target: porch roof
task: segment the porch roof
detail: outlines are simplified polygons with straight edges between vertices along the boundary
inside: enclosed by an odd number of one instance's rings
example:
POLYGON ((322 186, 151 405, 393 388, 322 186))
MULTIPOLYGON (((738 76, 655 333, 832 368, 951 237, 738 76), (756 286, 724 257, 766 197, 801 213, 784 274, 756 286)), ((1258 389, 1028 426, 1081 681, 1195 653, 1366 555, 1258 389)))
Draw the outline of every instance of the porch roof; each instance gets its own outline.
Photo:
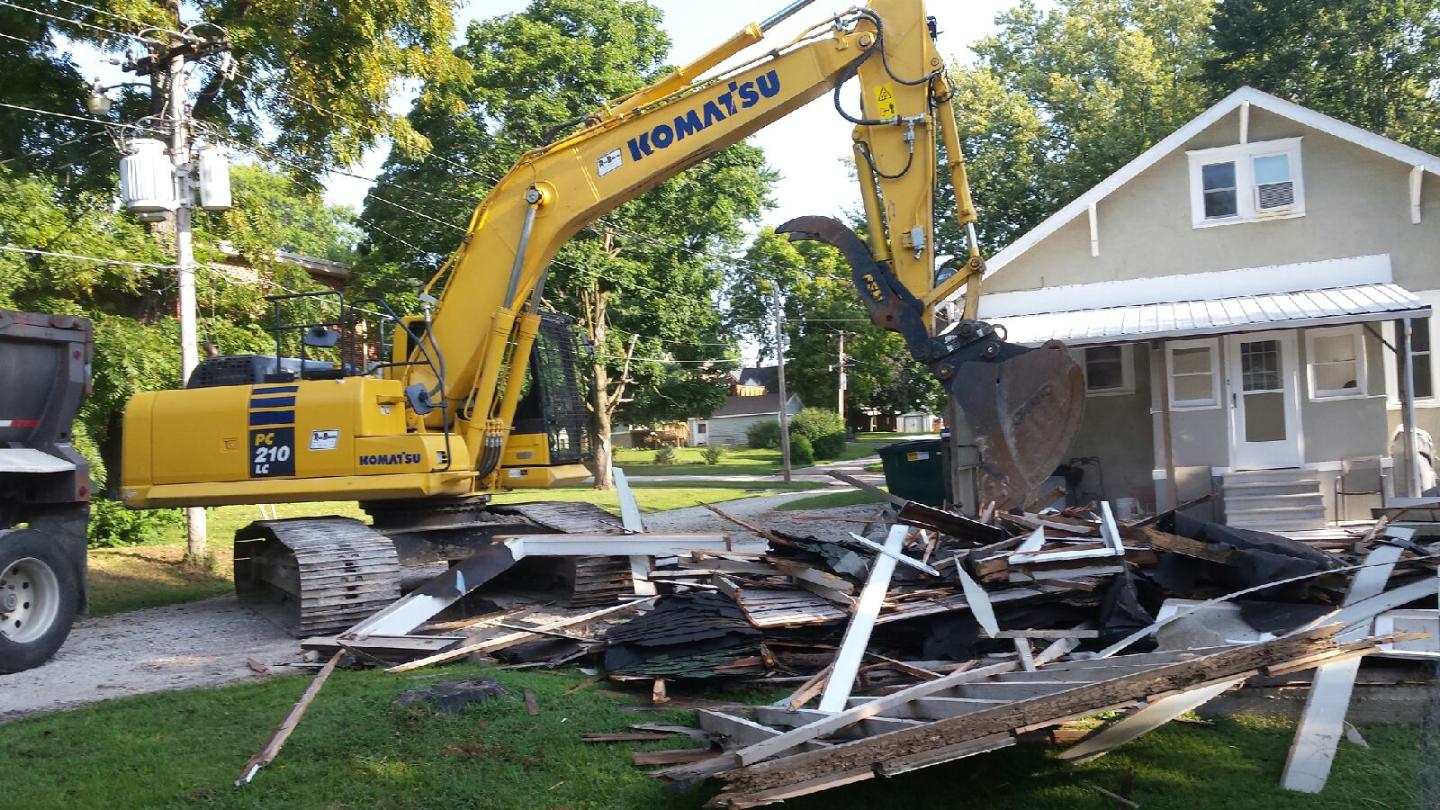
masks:
POLYGON ((1430 315, 1430 307, 1405 289, 1393 283, 1370 283, 1311 290, 1267 293, 1027 314, 999 315, 985 319, 1004 327, 1011 342, 1035 346, 1053 338, 1074 346, 1137 342, 1148 340, 1335 325, 1430 315))

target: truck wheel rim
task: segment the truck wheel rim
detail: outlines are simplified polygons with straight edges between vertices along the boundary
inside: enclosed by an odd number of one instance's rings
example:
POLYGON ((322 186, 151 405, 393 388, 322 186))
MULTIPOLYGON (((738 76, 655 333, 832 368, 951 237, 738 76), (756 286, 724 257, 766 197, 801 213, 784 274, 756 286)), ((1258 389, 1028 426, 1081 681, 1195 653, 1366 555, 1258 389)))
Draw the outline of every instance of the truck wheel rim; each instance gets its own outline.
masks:
POLYGON ((59 613, 61 595, 57 576, 48 564, 38 559, 27 557, 15 561, 0 574, 0 635, 15 643, 31 643, 43 636, 51 627, 59 613))

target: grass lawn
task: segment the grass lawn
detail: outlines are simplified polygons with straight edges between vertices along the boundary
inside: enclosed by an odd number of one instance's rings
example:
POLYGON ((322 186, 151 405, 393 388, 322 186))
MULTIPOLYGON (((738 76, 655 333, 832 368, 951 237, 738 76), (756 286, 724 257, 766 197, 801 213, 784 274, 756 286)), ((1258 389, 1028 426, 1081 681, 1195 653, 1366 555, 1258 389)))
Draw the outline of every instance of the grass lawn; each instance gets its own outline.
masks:
MULTIPOLYGON (((163 543, 126 548, 92 549, 89 553, 89 614, 95 616, 195 600, 228 592, 232 588, 233 536, 236 530, 263 516, 257 506, 226 506, 207 509, 208 547, 215 561, 208 571, 183 564, 185 546, 183 526, 170 528, 163 543)), ((637 482, 632 486, 642 511, 653 512, 778 493, 818 488, 824 485, 812 482, 780 483, 723 483, 699 481, 695 482, 637 482)), ((618 515, 618 504, 615 492, 598 492, 590 488, 516 491, 495 497, 496 504, 543 500, 590 501, 618 515)), ((321 515, 337 515, 366 519, 365 515, 354 502, 281 504, 274 508, 281 518, 321 515)))
MULTIPOLYGON (((688 747, 686 737, 664 742, 587 744, 578 740, 581 733, 626 731, 631 722, 691 722, 689 711, 624 712, 624 700, 593 688, 562 695, 583 679, 577 672, 527 673, 461 665, 400 676, 378 672, 337 672, 318 697, 279 757, 244 789, 231 784, 307 683, 305 678, 278 678, 265 682, 122 699, 0 726, 0 792, 13 807, 401 808, 422 807, 511 808, 700 808, 712 789, 676 794, 629 762, 633 751, 688 747), (391 705, 398 691, 477 674, 496 678, 511 692, 453 718, 391 705), (525 688, 535 691, 541 714, 530 718, 521 699, 525 688)), ((1125 794, 1145 808, 1233 808, 1260 810, 1305 810, 1364 807, 1413 808, 1418 732, 1415 727, 1365 727, 1368 751, 1342 741, 1330 783, 1319 797, 1285 792, 1277 784, 1293 729, 1288 723, 1248 719, 1218 721, 1214 726, 1171 724, 1089 765, 1067 766, 1040 748, 1019 747, 896 777, 862 783, 786 803, 800 810, 862 810, 898 806, 1104 810, 1117 805, 1084 786, 1084 782, 1125 794)))
MULTIPOLYGON (((725 446, 723 457, 717 465, 705 465, 703 457, 704 448, 676 448, 677 463, 668 465, 653 464, 656 450, 618 449, 615 453, 615 465, 623 468, 630 475, 653 475, 676 476, 701 475, 761 475, 776 474, 781 471, 781 455, 779 450, 752 449, 744 446, 725 446)), ((881 433, 861 433, 848 443, 843 453, 835 459, 819 460, 819 463, 856 460, 874 455, 880 448, 892 443, 918 437, 914 434, 881 433)))
POLYGON ((849 491, 826 494, 792 500, 780 504, 775 507, 776 511, 806 511, 844 507, 874 503, 881 503, 884 499, 877 495, 862 490, 851 490, 849 491))

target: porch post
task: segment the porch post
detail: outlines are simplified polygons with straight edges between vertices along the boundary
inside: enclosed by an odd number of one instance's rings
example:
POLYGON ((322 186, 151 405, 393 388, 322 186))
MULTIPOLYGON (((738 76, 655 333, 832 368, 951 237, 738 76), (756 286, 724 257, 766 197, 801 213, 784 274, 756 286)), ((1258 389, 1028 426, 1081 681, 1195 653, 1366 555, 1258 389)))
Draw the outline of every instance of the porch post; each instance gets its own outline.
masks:
POLYGON ((1173 436, 1171 420, 1171 407, 1169 389, 1169 374, 1167 354, 1164 341, 1156 341, 1151 344, 1157 353, 1158 380, 1152 380, 1151 384, 1158 388, 1160 399, 1161 429, 1166 482, 1167 508, 1174 509, 1179 502, 1173 451, 1173 436))
POLYGON ((1402 409, 1401 413, 1404 437, 1404 449, 1407 474, 1406 488, 1408 497, 1420 497, 1422 490, 1415 433, 1414 376, 1411 332, 1412 328, 1412 319, 1406 318, 1397 321, 1397 335, 1401 357, 1401 365, 1399 383, 1402 409))

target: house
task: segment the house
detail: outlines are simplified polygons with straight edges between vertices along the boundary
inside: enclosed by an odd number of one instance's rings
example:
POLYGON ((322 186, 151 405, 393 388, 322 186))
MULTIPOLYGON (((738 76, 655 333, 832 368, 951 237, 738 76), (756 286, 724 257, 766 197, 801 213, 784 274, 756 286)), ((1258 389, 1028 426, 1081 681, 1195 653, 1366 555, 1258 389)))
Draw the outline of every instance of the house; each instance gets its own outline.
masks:
POLYGON ((917 410, 902 412, 886 411, 876 408, 859 408, 849 410, 847 422, 848 429, 857 432, 893 432, 905 434, 931 433, 939 430, 940 419, 927 411, 917 410))
POLYGON ((1339 478, 1347 491, 1375 489, 1382 471, 1396 494, 1415 494, 1405 458, 1413 456, 1402 421, 1440 436, 1440 401, 1435 395, 1431 309, 1440 299, 1440 159, 1253 88, 1242 88, 1221 100, 991 258, 979 316, 1004 326, 1011 341, 1033 346, 1055 338, 1068 344, 1085 369, 1085 419, 1068 455, 1088 459, 1083 488, 1112 499, 1132 497, 1152 509, 1215 491, 1220 515, 1235 525, 1284 530, 1319 528, 1328 520, 1365 517, 1379 497, 1345 498, 1343 511, 1332 495, 1339 478))
MULTIPOLYGON (((746 367, 737 371, 729 393, 723 405, 707 418, 691 418, 687 420, 688 446, 729 445, 745 445, 747 441, 746 432, 753 425, 767 420, 778 421, 781 408, 777 367, 746 367)), ((804 407, 798 395, 789 393, 784 404, 786 412, 793 416, 804 407)))

